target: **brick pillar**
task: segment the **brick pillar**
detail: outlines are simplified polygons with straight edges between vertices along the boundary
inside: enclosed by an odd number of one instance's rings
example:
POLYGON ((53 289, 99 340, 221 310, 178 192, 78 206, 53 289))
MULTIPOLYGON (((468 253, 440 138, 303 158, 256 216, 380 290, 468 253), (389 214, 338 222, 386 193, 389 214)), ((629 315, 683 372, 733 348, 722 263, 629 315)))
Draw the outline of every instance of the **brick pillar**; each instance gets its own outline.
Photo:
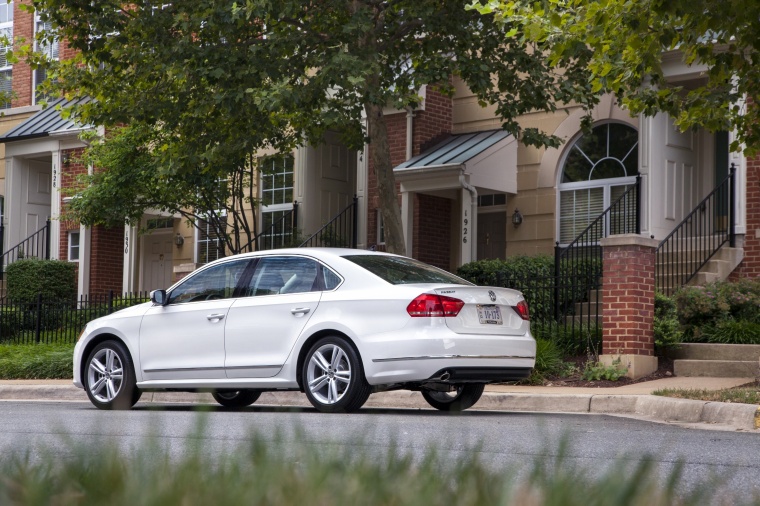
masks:
POLYGON ((628 371, 627 376, 635 379, 649 374, 657 370, 658 364, 657 359, 654 355, 654 337, 653 332, 655 277, 655 251, 658 241, 633 234, 611 236, 601 240, 600 244, 603 249, 603 286, 602 290, 603 336, 601 362, 608 365, 619 358, 628 371))

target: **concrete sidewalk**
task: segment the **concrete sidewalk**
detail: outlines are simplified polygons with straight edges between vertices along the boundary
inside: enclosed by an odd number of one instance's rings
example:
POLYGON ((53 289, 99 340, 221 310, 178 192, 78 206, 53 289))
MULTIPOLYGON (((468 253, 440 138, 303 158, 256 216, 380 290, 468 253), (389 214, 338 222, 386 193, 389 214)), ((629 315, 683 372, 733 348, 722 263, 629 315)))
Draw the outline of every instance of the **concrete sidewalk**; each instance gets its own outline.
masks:
MULTIPOLYGON (((673 377, 610 388, 497 385, 489 385, 480 401, 471 410, 524 411, 554 413, 590 413, 626 416, 671 423, 696 424, 700 427, 760 432, 760 407, 752 405, 677 399, 651 395, 654 390, 669 388, 720 390, 752 382, 755 378, 726 378, 673 377)), ((70 380, 0 380, 0 400, 69 401, 87 402, 86 392, 73 386, 70 380)), ((418 392, 395 391, 373 394, 367 402, 366 407, 421 409, 431 409, 418 392)), ((180 393, 149 393, 144 393, 139 403, 201 403, 216 404, 210 394, 180 393)), ((301 392, 265 392, 256 405, 311 407, 306 398, 301 392)))

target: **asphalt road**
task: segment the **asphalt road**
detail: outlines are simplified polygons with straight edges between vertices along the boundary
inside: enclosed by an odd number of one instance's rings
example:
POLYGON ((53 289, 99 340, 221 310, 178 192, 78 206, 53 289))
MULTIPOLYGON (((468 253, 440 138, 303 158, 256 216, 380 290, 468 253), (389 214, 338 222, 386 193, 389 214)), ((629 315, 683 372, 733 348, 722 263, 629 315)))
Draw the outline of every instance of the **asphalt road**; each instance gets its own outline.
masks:
POLYGON ((125 412, 102 412, 85 402, 24 402, 2 401, 0 405, 0 452, 4 461, 12 455, 27 455, 33 460, 51 454, 66 458, 77 447, 86 447, 89 451, 112 443, 127 451, 149 440, 179 457, 200 441, 205 451, 222 455, 250 439, 254 431, 288 451, 288 445, 302 444, 348 446, 354 451, 376 452, 382 456, 392 444, 420 459, 431 445, 453 459, 477 450, 482 460, 495 469, 520 469, 524 473, 538 459, 553 459, 557 454, 560 439, 567 437, 570 447, 563 465, 582 466, 593 473, 602 473, 620 459, 636 461, 648 455, 654 459, 664 479, 678 461, 684 464, 681 486, 684 491, 705 480, 717 478, 716 485, 746 500, 754 495, 760 497, 760 434, 698 430, 632 419, 601 415, 541 414, 508 412, 470 411, 454 415, 429 410, 364 408, 358 413, 347 415, 321 414, 306 408, 272 408, 257 406, 238 412, 224 411, 211 406, 182 405, 140 406, 125 412), (205 427, 199 439, 199 422, 205 427))

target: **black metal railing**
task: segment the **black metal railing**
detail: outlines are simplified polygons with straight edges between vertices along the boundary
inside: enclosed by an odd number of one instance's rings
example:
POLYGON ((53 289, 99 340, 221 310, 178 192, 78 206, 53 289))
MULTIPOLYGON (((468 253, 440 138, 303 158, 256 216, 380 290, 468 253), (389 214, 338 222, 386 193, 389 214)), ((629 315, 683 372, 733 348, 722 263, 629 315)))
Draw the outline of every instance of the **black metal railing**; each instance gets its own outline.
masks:
POLYGON ((41 293, 34 300, 16 301, 3 297, 0 301, 0 342, 17 344, 40 343, 56 343, 60 344, 75 343, 86 323, 94 319, 142 302, 148 302, 149 292, 142 292, 117 295, 112 291, 108 293, 90 295, 68 300, 56 300, 44 299, 41 293))
POLYGON ((298 220, 298 202, 294 202, 292 210, 287 211, 279 218, 275 220, 260 233, 253 238, 253 245, 257 251, 274 249, 297 246, 298 220))
POLYGON ((572 327, 577 324, 598 327, 601 304, 599 293, 602 287, 603 253, 598 241, 611 235, 628 234, 640 234, 640 198, 641 176, 639 175, 634 183, 604 211, 573 241, 565 247, 556 244, 554 272, 555 279, 554 310, 554 320, 559 321, 567 321, 572 327))
POLYGON ((316 232, 301 243, 299 247, 312 247, 316 246, 329 247, 343 247, 356 248, 358 240, 358 199, 355 195, 352 202, 338 214, 316 232))
POLYGON ((51 223, 48 217, 44 226, 16 245, 6 251, 4 249, 4 226, 0 223, 0 251, 4 252, 0 258, 0 279, 3 279, 4 273, 7 266, 17 260, 25 258, 31 258, 50 259, 50 233, 51 223))
POLYGON ((657 289, 662 293, 670 294, 693 279, 699 271, 718 251, 724 244, 735 247, 735 167, 732 163, 727 177, 684 218, 681 222, 659 245, 656 251, 656 263, 655 276, 657 289))

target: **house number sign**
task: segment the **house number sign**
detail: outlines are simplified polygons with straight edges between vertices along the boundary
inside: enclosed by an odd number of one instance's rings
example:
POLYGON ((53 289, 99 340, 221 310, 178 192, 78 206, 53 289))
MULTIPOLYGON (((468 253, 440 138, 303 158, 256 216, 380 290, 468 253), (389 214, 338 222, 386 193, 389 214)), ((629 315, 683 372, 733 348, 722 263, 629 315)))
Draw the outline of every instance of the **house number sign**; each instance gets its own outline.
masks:
POLYGON ((469 228, 468 226, 469 222, 468 215, 468 211, 464 210, 463 224, 462 231, 462 242, 467 244, 468 240, 468 232, 469 228))

